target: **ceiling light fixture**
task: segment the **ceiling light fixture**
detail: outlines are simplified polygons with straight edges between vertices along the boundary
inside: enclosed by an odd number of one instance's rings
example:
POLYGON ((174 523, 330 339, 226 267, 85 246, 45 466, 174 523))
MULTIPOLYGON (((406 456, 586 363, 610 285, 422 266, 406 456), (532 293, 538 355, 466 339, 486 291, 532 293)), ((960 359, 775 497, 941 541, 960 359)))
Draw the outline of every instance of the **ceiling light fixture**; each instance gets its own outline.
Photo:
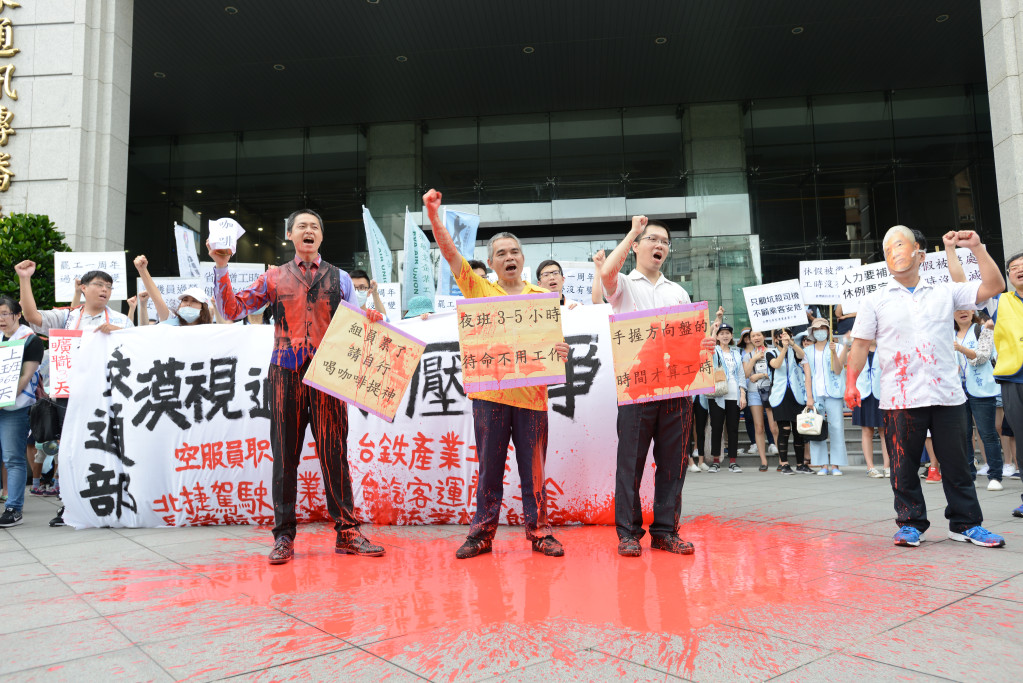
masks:
POLYGON ((368 4, 378 4, 379 2, 379 0, 367 0, 368 4))
POLYGON ((941 14, 936 17, 935 21, 939 23, 943 23, 949 19, 949 15, 947 14, 941 14))
POLYGON ((532 46, 526 46, 522 48, 522 52, 525 54, 532 54, 535 52, 535 48, 532 46))
POLYGON ((273 64, 273 69, 277 71, 281 71, 285 70, 286 67, 282 64, 273 64))
POLYGON ((165 73, 160 71, 157 71, 153 73, 153 77, 163 79, 161 78, 166 78, 166 74, 165 73))
POLYGON ((234 209, 230 209, 229 212, 229 214, 234 215, 236 214, 236 210, 234 209))
POLYGON ((407 56, 403 55, 400 55, 396 57, 396 61, 403 63, 407 62, 408 60, 407 56))
POLYGON ((261 226, 256 229, 261 232, 263 231, 263 227, 261 226))
MULTIPOLYGON (((286 247, 287 243, 286 241, 282 241, 281 245, 286 247)), ((373 4, 375 4, 374 2, 373 4)))
POLYGON ((801 26, 797 26, 791 29, 791 33, 794 35, 798 35, 803 33, 805 28, 801 26))
POLYGON ((234 15, 238 13, 239 12, 238 8, 237 8, 233 6, 226 6, 224 9, 225 13, 229 14, 230 15, 234 15))
POLYGON ((197 211, 196 214, 197 216, 201 216, 202 215, 202 211, 197 211))
POLYGON ((666 43, 667 42, 667 38, 663 36, 660 36, 655 38, 654 42, 658 45, 662 45, 666 43))
POLYGON ((203 190, 201 189, 197 189, 195 190, 196 194, 202 194, 203 192, 203 190))
POLYGON ((255 242, 254 247, 258 247, 260 246, 257 242, 256 244, 255 242))

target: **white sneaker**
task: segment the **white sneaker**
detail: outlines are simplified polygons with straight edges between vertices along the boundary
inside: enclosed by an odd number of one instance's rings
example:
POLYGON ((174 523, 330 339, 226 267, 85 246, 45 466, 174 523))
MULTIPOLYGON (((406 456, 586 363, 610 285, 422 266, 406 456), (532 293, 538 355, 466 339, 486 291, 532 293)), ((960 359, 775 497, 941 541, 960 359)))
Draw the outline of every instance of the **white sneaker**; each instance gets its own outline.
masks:
POLYGON ((977 470, 977 475, 980 476, 984 476, 988 474, 989 470, 989 465, 985 464, 977 470))
MULTIPOLYGON (((753 443, 745 452, 746 455, 758 455, 758 448, 756 443, 753 443)), ((741 448, 738 453, 743 454, 743 450, 741 448)))
POLYGON ((991 479, 988 484, 987 490, 992 491, 1002 491, 1004 488, 1001 482, 995 479, 991 479))
POLYGON ((699 464, 699 469, 704 472, 710 471, 710 467, 704 462, 699 464))
POLYGON ((871 478, 884 478, 884 474, 875 468, 870 468, 867 472, 867 476, 871 478))
POLYGON ((1003 477, 1011 477, 1016 470, 1014 465, 1007 463, 1003 465, 1003 477))
POLYGON ((688 471, 697 473, 701 472, 701 470, 699 466, 694 463, 689 466, 688 471))
POLYGON ((767 448, 767 454, 770 455, 778 455, 779 452, 776 445, 774 444, 769 444, 767 448))
POLYGON ((890 467, 886 467, 885 469, 884 467, 884 477, 886 478, 890 478, 891 474, 890 467))

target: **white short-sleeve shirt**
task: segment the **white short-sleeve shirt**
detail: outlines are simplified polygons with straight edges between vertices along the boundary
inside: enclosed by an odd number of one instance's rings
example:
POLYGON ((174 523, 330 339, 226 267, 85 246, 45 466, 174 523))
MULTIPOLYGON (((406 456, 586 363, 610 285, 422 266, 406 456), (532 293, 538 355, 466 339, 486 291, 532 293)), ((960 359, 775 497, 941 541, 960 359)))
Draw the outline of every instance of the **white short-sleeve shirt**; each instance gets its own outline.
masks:
POLYGON ((688 292, 678 284, 667 279, 662 273, 658 273, 658 279, 653 283, 635 269, 628 275, 618 272, 617 287, 614 294, 606 296, 607 300, 612 306, 614 313, 625 313, 691 303, 688 292))
POLYGON ((894 280, 862 301, 852 331, 853 338, 876 340, 881 376, 880 408, 888 410, 936 406, 959 405, 967 401, 958 374, 954 348, 949 339, 955 309, 975 309, 980 282, 928 284, 921 279, 913 292, 894 280))
POLYGON ((108 307, 97 315, 91 316, 85 314, 84 307, 80 306, 74 309, 56 309, 45 311, 40 311, 41 325, 29 325, 36 333, 47 335, 51 329, 71 329, 92 330, 108 322, 123 329, 133 327, 131 320, 125 315, 108 307))

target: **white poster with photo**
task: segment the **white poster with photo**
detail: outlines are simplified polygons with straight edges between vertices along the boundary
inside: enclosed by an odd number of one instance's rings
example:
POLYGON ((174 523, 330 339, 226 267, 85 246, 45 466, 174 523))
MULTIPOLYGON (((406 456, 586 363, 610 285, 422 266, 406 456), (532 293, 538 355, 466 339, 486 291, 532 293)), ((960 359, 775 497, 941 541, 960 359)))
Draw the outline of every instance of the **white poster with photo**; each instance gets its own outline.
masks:
MULTIPOLYGON (((256 263, 241 263, 229 262, 228 267, 228 272, 234 291, 237 292, 252 285, 267 268, 262 264, 256 263)), ((200 267, 201 284, 210 300, 214 301, 214 274, 215 264, 211 262, 201 262, 200 267)))
POLYGON ((861 265, 860 259, 840 259, 831 260, 800 261, 799 281, 802 299, 805 304, 822 304, 833 305, 841 303, 841 272, 847 269, 857 267, 861 265))
POLYGON ((561 263, 565 280, 562 292, 566 299, 575 301, 581 304, 592 304, 592 290, 595 273, 593 262, 581 262, 567 261, 561 263))
POLYGON ((805 325, 807 321, 806 312, 801 297, 799 279, 793 279, 779 282, 743 288, 743 296, 751 327, 755 331, 767 331, 787 327, 805 325))
POLYGON ((128 299, 125 254, 122 250, 110 252, 55 252, 54 257, 54 280, 55 302, 71 302, 74 294, 74 279, 79 279, 87 272, 95 270, 106 272, 113 280, 113 289, 110 296, 110 302, 128 299))
POLYGON ((857 313, 862 299, 888 284, 890 275, 886 263, 882 261, 864 265, 842 271, 841 276, 842 280, 841 289, 842 298, 841 303, 843 313, 847 315, 857 313))
MULTIPOLYGON (((191 287, 203 288, 203 284, 199 277, 190 278, 186 277, 160 277, 152 279, 172 313, 178 309, 178 296, 191 287)), ((147 301, 147 310, 150 321, 158 321, 156 310, 151 297, 147 301)), ((145 289, 141 278, 136 278, 137 293, 145 289)))
MULTIPOLYGON (((378 283, 378 293, 386 310, 384 312, 387 317, 388 321, 392 323, 401 319, 403 313, 401 297, 401 283, 394 282, 392 283, 378 283)), ((377 309, 371 293, 367 300, 369 308, 377 309)))
MULTIPOLYGON (((952 281, 948 267, 946 251, 929 252, 920 267, 920 278, 929 284, 948 283, 952 281)), ((964 270, 965 276, 968 282, 981 280, 979 265, 974 254, 969 248, 956 248, 956 253, 960 263, 964 270)))
MULTIPOLYGON (((87 335, 71 372, 76 394, 68 409, 59 459, 65 520, 74 527, 137 527, 273 523, 268 365, 274 332, 270 326, 203 325, 191 327, 136 328, 105 335, 87 335)), ((348 454, 357 518, 373 524, 468 524, 475 510, 478 471, 471 403, 465 396, 454 315, 405 320, 396 325, 428 345, 392 424, 349 407, 348 454)), ((564 384, 549 386, 549 438, 544 482, 551 524, 614 524, 617 407, 609 341, 608 306, 579 307, 563 314, 564 335, 571 348, 564 384)), ((320 467, 307 434, 298 470, 297 518, 301 523, 327 519, 320 467)), ((512 444, 505 483, 501 522, 522 524, 521 494, 512 444)), ((644 509, 650 512, 653 488, 653 458, 648 459, 641 494, 644 509)))
POLYGON ((177 257, 180 277, 192 277, 196 278, 200 276, 200 263, 197 251, 198 233, 183 225, 175 223, 174 228, 177 257))

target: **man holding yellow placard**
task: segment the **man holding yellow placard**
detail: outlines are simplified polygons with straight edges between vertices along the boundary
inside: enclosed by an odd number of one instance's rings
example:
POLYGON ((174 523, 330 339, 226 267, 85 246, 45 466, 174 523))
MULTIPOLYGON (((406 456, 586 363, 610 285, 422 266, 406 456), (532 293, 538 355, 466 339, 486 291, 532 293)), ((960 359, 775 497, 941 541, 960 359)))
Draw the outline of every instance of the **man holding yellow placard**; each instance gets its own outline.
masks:
MULTIPOLYGON (((621 556, 636 557, 641 555, 640 539, 644 534, 640 496, 640 487, 647 454, 652 440, 655 465, 654 521, 650 526, 651 548, 686 555, 695 553, 693 544, 679 538, 678 531, 681 508, 681 496, 686 470, 686 450, 693 421, 691 399, 684 395, 619 406, 617 463, 615 494, 615 518, 619 542, 618 551, 621 556)), ((671 250, 670 234, 666 225, 643 216, 633 216, 630 232, 607 258, 600 272, 604 294, 616 314, 655 309, 692 303, 688 293, 678 284, 667 279, 660 271, 671 250), (636 268, 628 275, 620 272, 631 249, 636 254, 636 268)), ((723 312, 718 312, 718 323, 723 312)))
MULTIPOLYGON (((520 479, 526 532, 534 551, 550 556, 563 556, 563 546, 554 538, 547 517, 544 469, 548 435, 547 392, 545 384, 468 393, 472 405, 479 469, 476 509, 467 539, 455 554, 457 558, 464 559, 491 552, 503 498, 503 477, 509 441, 514 441, 520 479)), ((478 275, 461 255, 439 216, 442 194, 432 189, 422 196, 439 249, 448 263, 465 298, 476 298, 536 294, 548 291, 522 280, 524 258, 519 240, 509 233, 499 233, 490 239, 488 247, 488 264, 496 273, 498 282, 492 283, 478 275)), ((569 347, 563 340, 553 346, 562 361, 567 359, 569 347)))

